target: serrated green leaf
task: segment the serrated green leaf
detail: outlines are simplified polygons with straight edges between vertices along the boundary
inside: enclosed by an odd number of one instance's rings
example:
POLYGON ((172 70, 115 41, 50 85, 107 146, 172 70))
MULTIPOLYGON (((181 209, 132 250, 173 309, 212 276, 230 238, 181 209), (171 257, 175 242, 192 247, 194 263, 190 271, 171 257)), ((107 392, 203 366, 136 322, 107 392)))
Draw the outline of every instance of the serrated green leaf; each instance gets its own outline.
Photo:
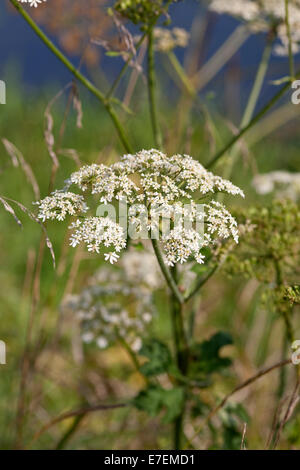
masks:
POLYGON ((140 351, 140 354, 148 358, 147 362, 141 366, 140 370, 145 376, 149 377, 167 372, 172 363, 172 357, 168 347, 164 344, 158 340, 152 339, 144 343, 140 351))

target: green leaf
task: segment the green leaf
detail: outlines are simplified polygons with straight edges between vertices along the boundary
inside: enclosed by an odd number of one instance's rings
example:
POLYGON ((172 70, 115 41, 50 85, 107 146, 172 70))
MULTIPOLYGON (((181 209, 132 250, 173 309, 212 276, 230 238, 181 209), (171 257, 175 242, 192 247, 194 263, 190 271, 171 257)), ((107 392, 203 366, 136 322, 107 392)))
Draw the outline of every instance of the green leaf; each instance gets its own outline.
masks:
POLYGON ((232 362, 230 358, 226 358, 220 357, 220 351, 222 347, 232 344, 232 340, 231 336, 227 333, 221 331, 212 336, 210 339, 194 345, 192 348, 192 361, 190 369, 191 376, 206 376, 211 373, 221 370, 231 365, 232 362))
POLYGON ((184 392, 183 388, 177 387, 172 389, 164 391, 164 405, 166 409, 165 415, 162 421, 168 423, 174 421, 181 413, 183 409, 184 403, 184 392))
POLYGON ((140 354, 148 358, 147 362, 141 366, 140 370, 145 376, 149 377, 167 372, 172 364, 172 357, 168 347, 164 344, 157 340, 153 339, 144 343, 140 351, 140 354))
POLYGON ((134 398, 132 402, 135 407, 140 410, 147 412, 151 416, 155 416, 159 413, 162 408, 162 394, 160 388, 151 384, 147 389, 143 390, 134 398))
POLYGON ((177 387, 167 390, 158 385, 149 385, 147 389, 142 390, 134 399, 131 403, 138 409, 147 412, 151 416, 156 416, 163 410, 165 410, 165 414, 163 418, 162 422, 169 423, 175 420, 181 414, 184 404, 184 391, 182 387, 177 387))
POLYGON ((106 56, 111 57, 118 57, 122 55, 122 53, 117 51, 107 51, 105 54, 106 56))

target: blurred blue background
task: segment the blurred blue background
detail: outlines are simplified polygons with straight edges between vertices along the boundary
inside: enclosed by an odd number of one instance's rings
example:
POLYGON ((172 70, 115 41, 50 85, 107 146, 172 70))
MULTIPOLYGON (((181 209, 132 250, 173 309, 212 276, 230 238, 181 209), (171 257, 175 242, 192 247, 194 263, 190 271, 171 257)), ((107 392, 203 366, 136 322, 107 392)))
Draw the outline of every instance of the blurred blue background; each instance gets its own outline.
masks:
MULTIPOLYGON (((22 18, 14 12, 9 12, 6 0, 0 3, 0 38, 2 47, 0 49, 0 78, 6 75, 8 66, 14 66, 18 71, 19 79, 22 85, 33 90, 37 90, 50 83, 64 84, 70 79, 70 75, 65 68, 40 41, 36 39, 35 35, 22 18)), ((251 88, 255 73, 264 48, 265 38, 263 33, 249 38, 242 47, 203 91, 208 92, 212 90, 223 95, 224 87, 224 74, 234 88, 236 79, 238 84, 242 105, 251 88)), ((238 25, 238 21, 226 15, 211 14, 209 22, 208 39, 205 45, 205 53, 204 62, 218 49, 230 34, 238 25)), ((204 9, 197 0, 187 0, 172 6, 170 11, 173 23, 189 30, 196 15, 205 15, 204 9)), ((267 78, 259 104, 269 99, 276 89, 269 81, 288 75, 288 63, 286 58, 278 57, 273 55, 271 61, 267 78)), ((101 65, 108 75, 113 76, 120 64, 119 59, 112 59, 104 56, 101 65)), ((79 58, 71 57, 73 63, 78 64, 79 58)), ((183 51, 179 50, 177 54, 182 61, 183 51)), ((51 9, 51 0, 48 0, 48 5, 51 9)))

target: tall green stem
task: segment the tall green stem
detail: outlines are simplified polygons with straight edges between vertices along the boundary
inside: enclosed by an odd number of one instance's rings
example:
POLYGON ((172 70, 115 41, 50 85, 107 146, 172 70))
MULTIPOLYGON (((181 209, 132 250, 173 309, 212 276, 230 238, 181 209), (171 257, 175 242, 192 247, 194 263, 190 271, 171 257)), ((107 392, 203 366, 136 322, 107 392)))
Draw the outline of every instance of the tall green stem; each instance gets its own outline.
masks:
POLYGON ((154 140, 156 148, 160 149, 162 146, 162 141, 158 122, 156 102, 155 93, 155 76, 154 53, 154 48, 153 27, 151 27, 148 32, 148 92, 149 98, 150 114, 153 133, 154 140))
MULTIPOLYGON (((173 327, 173 339, 176 358, 177 366, 182 375, 186 375, 187 370, 188 352, 188 347, 184 328, 183 313, 184 299, 179 290, 177 284, 177 277, 176 266, 170 271, 164 262, 162 253, 159 247, 158 241, 154 239, 151 239, 154 251, 162 272, 171 291, 170 313, 173 327)), ((174 449, 178 450, 181 449, 183 432, 182 428, 184 415, 185 403, 181 413, 174 423, 174 434, 173 438, 174 442, 174 449)))
POLYGON ((285 0, 285 21, 286 29, 288 40, 288 48, 289 60, 290 78, 291 82, 294 78, 294 73, 295 75, 294 66, 294 62, 292 46, 292 41, 290 25, 289 18, 289 0, 285 0))
MULTIPOLYGON (((188 347, 186 339, 183 318, 183 308, 184 304, 179 302, 173 293, 171 295, 171 314, 175 332, 174 343, 174 350, 175 348, 177 366, 182 375, 186 376, 187 372, 188 362, 188 347)), ((177 418, 174 423, 174 449, 179 451, 182 447, 183 429, 184 416, 185 412, 185 400, 180 414, 177 418)), ((177 271, 176 266, 172 270, 173 278, 177 284, 177 271)))
POLYGON ((251 91, 245 111, 242 118, 241 124, 241 128, 247 126, 251 120, 254 114, 255 108, 262 89, 268 68, 269 63, 272 50, 273 38, 268 39, 263 52, 262 58, 258 68, 252 90, 251 91))
POLYGON ((117 115, 113 109, 110 101, 106 99, 105 95, 83 75, 80 72, 67 58, 54 44, 39 27, 26 11, 25 11, 17 0, 9 0, 12 4, 22 16, 28 24, 37 35, 52 52, 77 79, 101 102, 110 116, 116 129, 120 139, 124 147, 127 152, 132 152, 131 146, 126 135, 123 127, 119 120, 117 115))

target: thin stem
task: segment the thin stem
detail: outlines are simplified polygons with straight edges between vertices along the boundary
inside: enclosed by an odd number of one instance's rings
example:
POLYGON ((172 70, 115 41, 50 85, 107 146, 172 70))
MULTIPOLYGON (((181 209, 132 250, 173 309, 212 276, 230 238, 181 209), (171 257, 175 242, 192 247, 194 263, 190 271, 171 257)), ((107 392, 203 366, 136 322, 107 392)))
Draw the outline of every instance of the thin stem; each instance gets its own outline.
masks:
POLYGON ((43 434, 55 425, 65 420, 70 418, 79 416, 86 415, 93 412, 108 410, 112 410, 126 407, 128 403, 118 403, 120 404, 102 405, 98 405, 90 407, 82 408, 72 411, 66 412, 53 419, 43 426, 40 430, 36 432, 30 444, 30 446, 43 434))
POLYGON ((62 450, 65 446, 74 433, 75 433, 84 417, 85 417, 85 414, 82 414, 75 417, 71 425, 70 426, 60 439, 55 447, 55 450, 62 450))
POLYGON ((186 74, 185 71, 178 60, 174 52, 170 51, 167 55, 173 67, 189 95, 193 97, 197 94, 196 90, 193 84, 189 78, 186 74))
POLYGON ((179 415, 179 416, 174 423, 174 450, 180 450, 182 449, 182 445, 183 429, 182 431, 183 425, 183 421, 184 417, 183 413, 179 415))
POLYGON ((153 248, 159 264, 162 272, 169 287, 180 304, 184 303, 184 299, 178 288, 178 287, 170 271, 166 265, 165 265, 161 251, 157 240, 153 239, 151 239, 153 248))
POLYGON ((156 103, 155 94, 155 76, 154 53, 154 48, 153 27, 151 27, 148 32, 148 94, 149 98, 150 114, 152 127, 154 140, 156 146, 159 150, 162 146, 162 141, 158 123, 156 103))
POLYGON ((136 370, 140 373, 140 365, 135 353, 134 352, 125 340, 124 338, 118 335, 118 339, 120 343, 124 348, 128 354, 131 359, 134 366, 136 370))
MULTIPOLYGON (((280 369, 279 379, 279 383, 278 387, 277 394, 278 399, 281 399, 283 397, 286 386, 286 380, 287 376, 285 367, 280 369)), ((287 335, 285 334, 283 335, 282 354, 282 360, 286 357, 288 349, 288 342, 287 335)))
POLYGON ((217 269, 217 265, 211 269, 207 275, 199 279, 196 284, 194 288, 190 293, 185 296, 185 300, 186 302, 192 298, 201 288, 213 275, 216 271, 217 269))
POLYGON ((262 89, 263 85, 266 75, 269 63, 272 50, 273 38, 268 39, 263 52, 262 58, 257 71, 255 79, 244 114, 242 118, 241 124, 241 128, 242 128, 249 124, 250 120, 252 119, 257 102, 262 89))
POLYGON ((195 85, 196 90, 199 91, 205 87, 212 79, 224 66, 233 56, 245 42, 248 38, 250 34, 249 31, 245 25, 242 25, 237 27, 229 37, 222 45, 217 51, 200 69, 192 78, 192 81, 195 85))
MULTIPOLYGON (((232 146, 238 142, 245 133, 249 130, 274 106, 290 87, 290 82, 289 82, 281 88, 269 101, 251 120, 245 127, 241 128, 240 132, 229 141, 210 161, 205 167, 210 168, 216 164, 228 151, 232 146)), ((300 78, 300 72, 299 70, 294 78, 300 78)))
POLYGON ((290 25, 289 20, 289 0, 285 0, 285 22, 288 40, 288 52, 289 60, 290 80, 292 81, 294 77, 295 70, 294 69, 294 62, 292 46, 292 41, 290 25))
POLYGON ((131 146, 128 140, 124 129, 111 105, 110 101, 106 99, 105 95, 83 75, 81 73, 53 43, 22 7, 17 0, 9 0, 37 35, 52 52, 77 79, 102 103, 110 116, 114 124, 120 139, 124 147, 127 152, 132 152, 131 146))
MULTIPOLYGON (((126 61, 121 70, 119 74, 113 83, 109 91, 106 95, 106 99, 109 100, 114 94, 121 80, 128 68, 132 59, 133 59, 134 55, 133 51, 129 56, 128 60, 126 61)), ((141 37, 136 45, 136 50, 138 50, 144 41, 147 35, 146 31, 141 37)))
MULTIPOLYGON (((176 354, 176 358, 177 366, 179 370, 183 377, 185 377, 187 372, 188 362, 188 347, 185 335, 184 325, 183 318, 183 304, 179 303, 173 292, 171 294, 171 314, 175 332, 174 339, 174 345, 176 354)), ((174 423, 174 433, 173 437, 174 443, 174 450, 180 450, 182 446, 183 430, 183 425, 185 410, 185 403, 186 399, 185 397, 183 407, 180 414, 177 418, 174 423)), ((173 277, 176 283, 177 281, 177 271, 176 266, 173 269, 174 276, 173 277)))

